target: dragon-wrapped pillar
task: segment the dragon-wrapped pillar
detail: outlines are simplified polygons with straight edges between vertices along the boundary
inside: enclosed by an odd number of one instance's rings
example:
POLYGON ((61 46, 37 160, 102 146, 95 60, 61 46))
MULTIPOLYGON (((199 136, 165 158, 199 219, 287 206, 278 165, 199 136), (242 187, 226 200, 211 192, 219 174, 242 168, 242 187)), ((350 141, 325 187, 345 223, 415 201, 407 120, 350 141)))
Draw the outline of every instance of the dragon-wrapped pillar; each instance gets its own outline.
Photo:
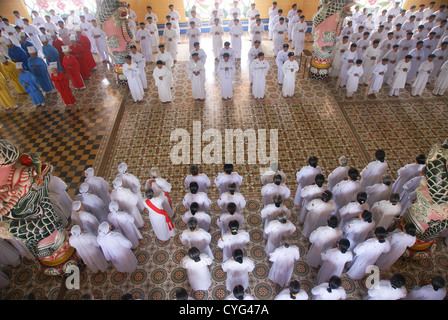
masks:
POLYGON ((356 3, 351 0, 321 0, 320 3, 318 12, 313 16, 313 53, 309 73, 310 77, 320 80, 324 79, 328 76, 334 48, 336 41, 336 37, 340 32, 344 18, 351 15, 350 8, 356 3))
POLYGON ((116 78, 119 83, 126 83, 126 78, 122 71, 123 64, 125 63, 125 56, 130 53, 130 47, 133 40, 133 36, 129 23, 129 5, 127 2, 114 0, 97 1, 98 11, 96 16, 99 27, 106 33, 106 42, 108 47, 108 51, 112 61, 116 78))
POLYGON ((29 252, 33 255, 40 264, 43 273, 49 275, 64 275, 69 266, 82 264, 74 249, 68 243, 68 232, 63 228, 61 220, 55 213, 52 205, 48 196, 48 187, 50 179, 51 166, 47 163, 42 163, 39 156, 35 153, 21 154, 16 146, 7 140, 0 139, 0 238, 8 240, 14 238, 24 243, 29 252))
POLYGON ((448 149, 448 138, 444 142, 434 144, 431 148, 427 157, 424 176, 419 186, 415 191, 416 197, 398 223, 398 227, 402 229, 408 223, 413 223, 417 228, 416 236, 417 240, 413 247, 408 251, 408 257, 413 257, 421 255, 425 257, 427 253, 431 253, 432 244, 434 244, 436 239, 448 227, 448 182, 447 171, 448 149))

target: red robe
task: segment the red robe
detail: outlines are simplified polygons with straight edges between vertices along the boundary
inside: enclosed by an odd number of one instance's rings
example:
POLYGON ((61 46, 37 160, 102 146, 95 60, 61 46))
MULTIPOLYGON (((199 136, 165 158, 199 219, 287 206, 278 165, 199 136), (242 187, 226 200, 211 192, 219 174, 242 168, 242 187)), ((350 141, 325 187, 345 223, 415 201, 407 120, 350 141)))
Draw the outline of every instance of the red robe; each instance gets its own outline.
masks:
POLYGON ((59 92, 61 95, 61 97, 65 104, 66 105, 74 104, 76 101, 72 93, 70 86, 68 77, 61 72, 58 72, 58 74, 51 73, 51 79, 53 82, 56 88, 59 92))
POLYGON ((63 62, 63 67, 70 79, 74 87, 78 89, 81 88, 85 87, 80 71, 80 65, 77 59, 71 54, 68 57, 64 55, 63 62))
POLYGON ((75 56, 79 63, 80 67, 80 71, 83 79, 88 79, 91 77, 90 70, 88 63, 87 54, 87 48, 82 45, 77 43, 76 46, 71 45, 70 47, 71 53, 75 56))
POLYGON ((94 69, 96 67, 96 63, 93 56, 91 52, 91 43, 87 36, 83 35, 82 34, 79 38, 78 36, 78 43, 87 48, 88 48, 88 53, 86 54, 87 62, 88 60, 88 65, 90 70, 94 69))
POLYGON ((53 41, 52 45, 56 48, 59 54, 60 60, 61 65, 62 65, 64 54, 62 50, 62 46, 65 46, 65 44, 62 40, 58 38, 57 40, 53 40, 53 41))

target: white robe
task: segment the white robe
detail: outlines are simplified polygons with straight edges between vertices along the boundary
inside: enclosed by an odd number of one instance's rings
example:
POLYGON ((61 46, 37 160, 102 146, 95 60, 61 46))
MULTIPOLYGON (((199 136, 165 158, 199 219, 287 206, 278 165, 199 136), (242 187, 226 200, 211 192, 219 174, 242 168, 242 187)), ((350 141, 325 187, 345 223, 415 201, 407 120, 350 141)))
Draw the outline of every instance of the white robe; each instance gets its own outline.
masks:
POLYGON ((108 267, 108 262, 105 257, 97 241, 97 236, 88 232, 84 232, 79 235, 71 235, 69 239, 70 246, 76 249, 77 253, 90 270, 94 273, 99 272, 97 271, 105 272, 108 267))
POLYGON ((186 33, 186 35, 189 40, 189 51, 190 53, 193 49, 194 51, 194 43, 196 42, 200 42, 201 30, 196 26, 193 28, 187 28, 186 33))
POLYGON ((392 80, 391 86, 393 89, 397 89, 404 88, 405 86, 407 75, 407 71, 409 71, 411 66, 411 61, 407 62, 406 63, 404 59, 400 61, 399 61, 395 67, 394 72, 395 72, 393 77, 392 80))
POLYGON ((350 241, 350 248, 353 249, 359 244, 363 242, 366 238, 369 232, 374 229, 376 225, 375 221, 369 222, 365 221, 360 218, 354 218, 341 226, 341 229, 345 238, 350 241))
POLYGON ((393 222, 394 218, 399 216, 402 210, 402 206, 399 202, 394 205, 388 200, 383 200, 381 201, 375 202, 371 208, 371 211, 373 215, 373 219, 376 223, 376 227, 383 227, 387 230, 393 222))
POLYGON ((72 212, 71 219, 74 225, 79 225, 83 231, 88 232, 96 236, 98 233, 98 227, 100 223, 96 217, 92 214, 90 212, 84 211, 79 211, 75 212, 77 211, 72 212))
POLYGON ((233 25, 230 29, 229 33, 231 45, 233 49, 234 49, 236 54, 236 58, 241 58, 242 42, 242 37, 244 33, 242 26, 238 25, 233 25))
POLYGON ((393 289, 389 280, 380 280, 377 286, 374 286, 369 289, 367 296, 364 297, 364 300, 397 300, 405 298, 407 294, 407 291, 405 285, 404 287, 393 289))
POLYGON ((158 52, 158 46, 160 42, 158 30, 156 22, 153 17, 153 21, 151 24, 147 23, 146 26, 146 30, 147 28, 150 32, 151 36, 151 43, 153 52, 158 52))
POLYGON ((407 74, 407 78, 406 83, 410 85, 412 81, 415 77, 417 73, 419 66, 425 61, 424 59, 426 58, 426 54, 423 48, 419 50, 415 48, 408 53, 413 57, 411 61, 412 61, 411 67, 407 74))
POLYGON ((315 176, 318 174, 322 174, 322 169, 318 166, 315 168, 309 165, 308 166, 302 167, 299 172, 296 173, 296 180, 298 183, 298 187, 295 196, 294 200, 294 204, 297 206, 301 206, 302 204, 301 191, 305 186, 312 184, 315 180, 315 176))
POLYGON ((283 83, 284 76, 282 67, 284 63, 288 60, 289 60, 288 55, 289 51, 282 50, 277 53, 277 57, 275 59, 278 71, 277 78, 278 83, 281 84, 283 83))
POLYGON ((348 173, 349 167, 347 166, 340 166, 336 168, 328 175, 327 179, 328 183, 327 184, 328 190, 330 190, 331 191, 336 184, 342 181, 348 177, 348 173))
POLYGON ((361 79, 364 84, 368 84, 371 77, 374 69, 379 60, 378 60, 380 56, 381 52, 381 51, 378 45, 375 49, 373 46, 369 46, 364 53, 364 59, 362 65, 364 73, 361 79))
POLYGON ((286 175, 283 171, 277 170, 279 171, 274 171, 271 169, 269 169, 263 173, 260 178, 261 182, 261 183, 263 186, 269 183, 272 183, 273 181, 273 177, 278 174, 281 175, 282 179, 281 182, 284 183, 286 182, 286 175))
POLYGON ((309 202, 306 207, 308 211, 304 223, 304 227, 302 232, 302 236, 308 238, 312 232, 318 228, 318 227, 326 225, 330 214, 336 209, 336 204, 332 199, 327 202, 322 201, 319 197, 309 202))
POLYGON ((363 70, 362 66, 352 65, 354 66, 351 66, 347 73, 348 78, 347 81, 346 87, 347 91, 347 96, 351 96, 353 93, 357 91, 360 79, 363 74, 363 70))
POLYGON ((222 213, 216 222, 219 228, 221 228, 221 235, 222 235, 226 234, 229 230, 228 226, 230 221, 234 220, 238 221, 240 230, 245 221, 243 216, 241 214, 237 213, 232 214, 226 213, 222 213))
POLYGON ((305 290, 301 290, 299 291, 294 299, 291 298, 290 290, 289 288, 285 288, 273 299, 276 300, 296 300, 300 301, 304 300, 308 300, 309 297, 306 291, 305 290))
POLYGON ((294 94, 295 86, 296 74, 299 70, 299 66, 297 61, 293 59, 293 61, 288 60, 283 63, 282 68, 283 75, 284 75, 282 87, 282 91, 283 97, 292 97, 294 94))
POLYGON ((133 62, 138 65, 137 66, 139 71, 139 75, 143 89, 142 91, 147 88, 147 81, 145 68, 146 66, 146 61, 147 61, 144 56, 140 53, 136 52, 136 54, 134 54, 131 52, 130 54, 132 58, 132 62, 133 62))
POLYGON ((345 289, 341 286, 337 289, 332 289, 331 292, 328 292, 328 282, 327 282, 320 284, 311 289, 312 296, 313 294, 312 300, 345 300, 346 298, 346 293, 345 289))
POLYGON ((371 80, 369 86, 369 94, 379 92, 382 87, 384 80, 385 73, 387 72, 388 66, 387 64, 383 65, 382 63, 378 63, 373 70, 371 80), (384 73, 382 74, 379 73, 384 73))
POLYGON ((187 245, 188 249, 195 247, 202 253, 208 255, 212 259, 214 258, 212 252, 210 248, 211 236, 208 232, 203 229, 199 228, 195 231, 191 231, 188 228, 180 234, 179 239, 183 245, 187 245))
POLYGON ((203 229, 208 232, 210 227, 211 218, 210 215, 205 212, 201 211, 196 212, 194 215, 189 211, 187 211, 182 217, 182 221, 186 224, 187 224, 189 219, 193 217, 197 219, 198 227, 203 229))
POLYGON ((334 77, 338 77, 340 73, 342 61, 342 55, 349 50, 350 44, 349 40, 344 44, 342 40, 337 42, 334 48, 333 55, 333 57, 331 63, 332 68, 330 72, 330 76, 334 77), (343 51, 345 52, 340 52, 343 51))
POLYGON ((100 232, 97 238, 97 243, 101 248, 107 261, 111 261, 114 266, 119 272, 126 273, 126 272, 131 273, 135 271, 137 267, 138 262, 134 254, 131 249, 132 243, 127 239, 119 232, 115 231, 111 231, 106 234, 100 232))
POLYGON ((103 61, 109 61, 109 57, 108 48, 106 43, 106 39, 107 35, 106 34, 101 28, 97 27, 94 27, 91 29, 91 33, 97 48, 101 56, 103 61))
POLYGON ((155 85, 157 86, 158 90, 158 96, 161 102, 168 102, 172 100, 171 88, 173 81, 172 75, 170 69, 166 66, 162 66, 162 68, 156 67, 154 69, 153 73, 153 77, 155 81, 155 85), (161 77, 162 79, 159 78, 161 77))
POLYGON ((414 190, 421 184, 422 180, 425 184, 424 178, 421 174, 420 176, 415 177, 410 180, 403 186, 403 190, 401 194, 400 195, 400 201, 402 205, 403 209, 402 214, 410 204, 412 199, 411 194, 416 191, 414 190))
POLYGON ((356 51, 356 50, 353 52, 349 50, 343 53, 341 59, 341 64, 339 76, 339 86, 342 87, 346 85, 347 83, 348 78, 348 74, 347 73, 350 68, 354 64, 357 59, 358 55, 356 51), (351 61, 353 62, 348 62, 351 61))
POLYGON ((300 210, 300 223, 304 223, 308 212, 307 207, 308 203, 314 199, 320 197, 324 191, 328 190, 327 186, 322 184, 322 188, 315 184, 313 184, 305 187, 301 190, 301 197, 303 198, 302 202, 302 206, 300 210))
POLYGON ((235 203, 236 207, 236 213, 241 213, 242 209, 245 207, 246 203, 244 196, 240 193, 236 191, 233 195, 228 192, 221 194, 218 200, 217 201, 218 206, 221 208, 223 214, 227 212, 227 205, 232 202, 235 203))
POLYGON ((182 267, 186 269, 189 283, 193 291, 204 290, 208 290, 212 284, 210 271, 209 268, 213 261, 211 258, 204 254, 200 254, 200 261, 196 262, 188 256, 184 257, 181 262, 182 263, 182 267))
POLYGON ((404 184, 414 177, 421 175, 421 172, 425 164, 411 163, 412 164, 407 164, 399 169, 397 172, 398 176, 393 185, 392 191, 395 193, 401 194, 402 193, 404 184))
POLYGON ((223 249, 223 256, 222 261, 226 261, 232 258, 234 250, 239 249, 244 250, 244 245, 250 241, 250 236, 246 231, 242 230, 238 230, 238 232, 236 235, 232 235, 229 231, 225 234, 219 239, 217 244, 219 248, 223 249))
POLYGON ((235 68, 233 62, 232 63, 230 59, 226 62, 223 60, 219 62, 217 69, 219 76, 220 74, 221 86, 221 94, 224 99, 231 98, 233 97, 233 81, 235 72, 235 68), (228 68, 227 70, 225 69, 228 68))
POLYGON ((265 250, 266 254, 272 253, 275 249, 279 247, 283 236, 289 236, 295 232, 296 228, 292 222, 288 220, 285 224, 277 220, 273 220, 266 226, 265 232, 268 238, 266 243, 265 250))
POLYGON ((211 204, 211 200, 208 198, 206 193, 202 192, 198 192, 194 194, 190 193, 185 194, 182 202, 184 207, 189 210, 192 203, 196 202, 199 206, 199 210, 207 213, 209 212, 209 208, 211 204))
POLYGON ((232 172, 231 174, 223 173, 219 173, 217 176, 214 181, 217 188, 218 186, 219 190, 220 195, 228 191, 227 186, 231 183, 235 183, 237 187, 236 191, 239 192, 239 187, 241 186, 243 178, 236 172, 232 172))
POLYGON ((406 300, 442 300, 445 298, 446 294, 446 288, 441 288, 436 291, 434 290, 433 285, 429 284, 421 287, 419 286, 415 286, 407 295, 405 299, 406 300))
POLYGON ((333 214, 335 214, 338 216, 339 209, 343 207, 352 201, 356 200, 357 195, 361 188, 361 185, 359 181, 345 180, 335 185, 333 189, 332 188, 333 198, 336 204, 336 208, 333 214))
POLYGON ((111 200, 110 199, 109 184, 104 178, 96 176, 91 176, 93 177, 86 177, 85 181, 83 181, 89 185, 89 190, 94 194, 95 194, 103 200, 107 207, 108 206, 109 206, 111 200))
POLYGON ((448 57, 448 49, 443 50, 440 46, 431 53, 435 55, 437 55, 436 56, 432 62, 434 66, 429 76, 429 81, 433 79, 437 74, 444 63, 447 61, 448 57))
POLYGON ((62 215, 63 215, 62 219, 67 220, 70 216, 73 202, 72 200, 66 191, 67 185, 63 180, 56 176, 50 175, 50 182, 48 186, 49 193, 53 193, 57 196, 57 200, 60 205, 62 215))
POLYGON ((212 35, 212 42, 214 57, 217 58, 219 57, 219 52, 223 45, 222 36, 224 35, 224 31, 223 27, 219 25, 217 26, 213 25, 210 30, 210 34, 212 35))
POLYGON ((266 77, 270 68, 269 62, 265 58, 265 60, 256 59, 251 62, 250 67, 250 72, 252 75, 252 93, 255 99, 264 98, 265 93, 266 81, 266 77))
POLYGON ((368 186, 366 189, 367 197, 367 203, 371 208, 376 202, 384 200, 389 200, 392 192, 392 186, 388 186, 382 183, 378 183, 372 186, 368 186))
POLYGON ((11 266, 15 267, 21 264, 21 260, 19 251, 16 249, 5 240, 4 239, 0 239, 0 267, 4 267, 11 266))
POLYGON ((399 60, 398 61, 399 55, 399 50, 396 51, 396 52, 392 49, 391 49, 382 57, 390 59, 387 65, 388 66, 385 76, 384 74, 384 79, 386 83, 386 84, 391 85, 393 80, 394 76, 395 69, 398 64, 399 60))
POLYGON ((306 257, 306 261, 309 266, 316 268, 321 264, 321 253, 329 248, 342 237, 343 233, 339 227, 334 228, 327 226, 320 226, 310 234, 309 239, 311 245, 309 249, 306 257))
POLYGON ((355 256, 353 263, 349 269, 346 274, 353 279, 357 280, 362 278, 366 274, 366 270, 368 266, 375 264, 380 255, 389 251, 391 247, 388 239, 386 237, 385 242, 381 243, 375 238, 370 238, 359 244, 353 249, 355 256))
POLYGON ((91 212, 98 220, 100 223, 106 221, 107 221, 108 209, 106 205, 102 199, 96 195, 92 193, 82 193, 77 195, 77 200, 81 201, 82 205, 83 204, 87 211, 91 212))
POLYGON ((130 189, 122 187, 118 187, 112 191, 111 196, 111 201, 118 202, 120 211, 126 211, 134 217, 136 226, 140 229, 144 224, 143 219, 138 209, 138 203, 139 199, 137 195, 133 193, 130 189))
POLYGON ((195 182, 198 183, 198 187, 199 187, 198 191, 201 192, 207 193, 207 188, 211 186, 210 180, 207 175, 203 173, 200 173, 196 176, 189 175, 185 178, 184 182, 184 186, 188 189, 191 182, 195 182))
POLYGON ((160 60, 161 61, 165 64, 164 65, 170 69, 173 65, 173 60, 172 56, 169 52, 165 51, 162 53, 163 52, 158 52, 155 58, 155 60, 156 62, 160 60))
POLYGON ((336 276, 340 277, 344 269, 346 263, 352 261, 353 257, 353 253, 349 249, 343 254, 340 249, 336 248, 331 248, 322 253, 321 256, 322 264, 317 275, 317 283, 320 284, 328 281, 332 276, 336 276))
POLYGON ((172 56, 173 60, 175 61, 177 60, 178 44, 178 38, 179 40, 177 33, 175 29, 165 29, 163 33, 163 38, 165 39, 165 43, 166 49, 172 56))
POLYGON ((361 171, 360 176, 361 191, 366 191, 366 186, 371 186, 375 184, 380 182, 381 176, 386 173, 388 169, 388 165, 386 161, 382 162, 378 160, 376 160, 371 162, 361 171))
POLYGON ((269 261, 273 263, 271 267, 268 275, 269 279, 275 283, 279 284, 282 288, 289 284, 293 271, 294 267, 294 263, 300 258, 300 252, 298 247, 294 245, 290 245, 289 247, 282 246, 277 248, 273 252, 269 254, 269 261))
POLYGON ((263 198, 263 205, 266 206, 270 204, 274 203, 273 199, 275 195, 281 195, 284 200, 289 198, 291 193, 289 188, 285 185, 287 184, 282 183, 278 185, 274 183, 269 183, 262 187, 261 192, 261 194, 263 198))
POLYGON ((149 212, 149 218, 154 232, 157 238, 161 241, 167 241, 175 235, 175 229, 173 224, 169 218, 165 210, 163 210, 163 206, 164 198, 161 196, 157 197, 150 200, 148 198, 145 202, 145 206, 149 212), (166 215, 157 212, 148 206, 147 201, 149 201, 156 207, 160 210, 165 211, 166 215))
POLYGON ((381 255, 376 262, 376 265, 382 270, 387 270, 397 261, 400 256, 402 256, 406 249, 413 246, 416 240, 416 237, 409 234, 405 233, 398 229, 397 229, 387 234, 386 238, 389 240, 391 249, 387 252, 381 255))
POLYGON ((132 174, 125 172, 127 173, 118 173, 116 177, 122 179, 122 186, 131 190, 138 198, 137 207, 141 213, 144 209, 144 202, 141 190, 141 187, 139 179, 132 174))
POLYGON ((24 27, 24 32, 26 32, 29 36, 29 41, 35 46, 38 51, 39 55, 43 56, 42 48, 42 44, 39 37, 40 31, 33 25, 30 24, 24 27))
POLYGON ((439 73, 434 85, 434 90, 431 92, 436 95, 443 95, 448 87, 448 61, 446 61, 442 66, 439 73))
POLYGON ((283 204, 281 204, 279 208, 274 204, 270 204, 266 206, 260 211, 260 213, 261 217, 264 224, 264 230, 263 235, 266 240, 267 236, 267 233, 266 235, 265 231, 269 223, 270 222, 275 219, 280 212, 284 212, 289 220, 290 216, 291 218, 291 211, 283 204))
POLYGON ((127 212, 123 211, 118 211, 116 212, 110 212, 108 216, 108 222, 116 228, 130 241, 131 241, 132 245, 131 249, 136 249, 139 245, 139 239, 144 238, 136 226, 134 222, 134 217, 127 212))
POLYGON ((306 22, 302 22, 298 21, 292 28, 294 37, 292 38, 293 43, 292 45, 294 49, 295 55, 301 55, 304 47, 305 38, 305 34, 307 30, 308 27, 306 22))
POLYGON ((260 41, 260 45, 261 45, 262 39, 262 37, 264 33, 264 27, 263 23, 260 23, 260 25, 255 24, 252 26, 250 31, 252 44, 257 40, 260 41))
POLYGON ((282 49, 285 39, 285 34, 287 31, 288 27, 286 22, 282 23, 284 24, 279 24, 281 23, 279 22, 274 25, 272 32, 273 33, 274 53, 275 57, 282 49))
POLYGON ((362 204, 356 201, 351 201, 353 202, 350 202, 339 210, 340 222, 339 222, 341 226, 345 224, 347 222, 355 218, 359 217, 360 214, 365 210, 369 210, 370 206, 366 203, 362 204))
POLYGON ((430 75, 430 74, 435 68, 434 62, 430 62, 427 60, 423 62, 419 65, 417 76, 412 84, 412 90, 411 94, 414 95, 421 95, 423 92, 429 79, 430 75))
POLYGON ((191 82, 192 91, 194 99, 205 99, 206 95, 205 86, 206 77, 205 74, 205 70, 203 62, 199 60, 196 62, 192 60, 188 62, 187 71, 188 77, 191 82), (194 73, 199 73, 198 76, 194 73))
POLYGON ((136 63, 132 61, 131 65, 130 65, 126 63, 123 64, 123 74, 126 76, 129 89, 130 89, 131 95, 134 101, 134 102, 141 101, 143 100, 144 92, 143 85, 140 78, 140 71, 136 63))
POLYGON ((249 277, 248 273, 252 271, 255 267, 254 263, 249 257, 244 257, 242 264, 234 260, 229 260, 222 263, 222 270, 227 274, 226 283, 226 289, 231 292, 233 292, 234 287, 238 285, 242 285, 245 290, 249 287, 249 277))

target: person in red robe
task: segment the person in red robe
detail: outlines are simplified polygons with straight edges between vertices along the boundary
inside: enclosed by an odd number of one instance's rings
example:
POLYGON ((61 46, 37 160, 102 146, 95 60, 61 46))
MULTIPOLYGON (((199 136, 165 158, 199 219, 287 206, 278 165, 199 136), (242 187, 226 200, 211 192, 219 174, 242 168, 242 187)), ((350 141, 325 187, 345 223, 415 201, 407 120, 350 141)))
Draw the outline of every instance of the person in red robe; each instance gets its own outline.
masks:
POLYGON ((52 62, 50 63, 51 73, 51 80, 53 81, 54 85, 59 92, 63 101, 65 105, 72 105, 76 103, 76 101, 72 93, 68 77, 63 73, 58 71, 58 66, 57 62, 52 62))
POLYGON ((96 69, 97 66, 92 53, 91 52, 91 43, 88 37, 82 34, 82 31, 78 29, 77 31, 76 29, 76 35, 78 39, 78 43, 82 45, 87 48, 88 53, 86 53, 86 57, 88 61, 88 65, 90 70, 96 69))
MULTIPOLYGON (((61 66, 63 64, 62 61, 63 63, 64 54, 62 48, 65 44, 57 35, 56 33, 51 33, 51 37, 53 41, 52 44, 57 50, 59 54, 61 66)), ((65 69, 64 70, 65 72, 65 69)))
POLYGON ((69 76, 72 83, 75 89, 77 90, 86 88, 83 81, 81 74, 80 68, 80 64, 74 55, 71 54, 70 49, 67 45, 62 47, 64 54, 63 63, 63 67, 68 76, 69 76))
POLYGON ((71 49, 71 54, 75 56, 78 61, 80 66, 80 70, 82 77, 84 80, 92 78, 91 77, 90 69, 89 67, 87 55, 87 48, 81 44, 79 44, 76 40, 76 36, 70 36, 72 44, 69 48, 71 49))

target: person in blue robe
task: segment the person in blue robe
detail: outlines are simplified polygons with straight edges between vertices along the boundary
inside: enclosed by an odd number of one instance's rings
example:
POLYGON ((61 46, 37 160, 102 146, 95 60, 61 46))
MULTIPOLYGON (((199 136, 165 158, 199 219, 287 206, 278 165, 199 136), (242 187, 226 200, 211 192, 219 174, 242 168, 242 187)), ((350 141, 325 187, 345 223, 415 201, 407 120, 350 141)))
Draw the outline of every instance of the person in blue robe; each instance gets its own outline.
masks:
POLYGON ((59 53, 56 48, 52 45, 48 43, 48 41, 44 36, 45 41, 42 41, 43 46, 42 49, 44 55, 46 59, 47 64, 50 65, 51 62, 57 62, 58 69, 60 72, 64 72, 64 71, 60 62, 60 58, 59 53))
POLYGON ((35 49, 30 48, 29 51, 30 57, 28 61, 28 66, 29 64, 30 71, 35 77, 42 90, 47 93, 56 92, 54 85, 49 74, 47 65, 42 58, 38 57, 35 49))
POLYGON ((8 45, 7 43, 8 51, 8 55, 14 63, 15 62, 22 62, 24 70, 29 70, 28 63, 28 54, 22 48, 11 43, 9 43, 8 45))
POLYGON ((25 89, 25 90, 29 95, 31 99, 35 106, 45 106, 45 99, 42 94, 39 88, 39 84, 38 84, 36 79, 33 74, 29 71, 23 69, 23 63, 17 63, 16 65, 19 75, 19 80, 22 85, 25 89))

